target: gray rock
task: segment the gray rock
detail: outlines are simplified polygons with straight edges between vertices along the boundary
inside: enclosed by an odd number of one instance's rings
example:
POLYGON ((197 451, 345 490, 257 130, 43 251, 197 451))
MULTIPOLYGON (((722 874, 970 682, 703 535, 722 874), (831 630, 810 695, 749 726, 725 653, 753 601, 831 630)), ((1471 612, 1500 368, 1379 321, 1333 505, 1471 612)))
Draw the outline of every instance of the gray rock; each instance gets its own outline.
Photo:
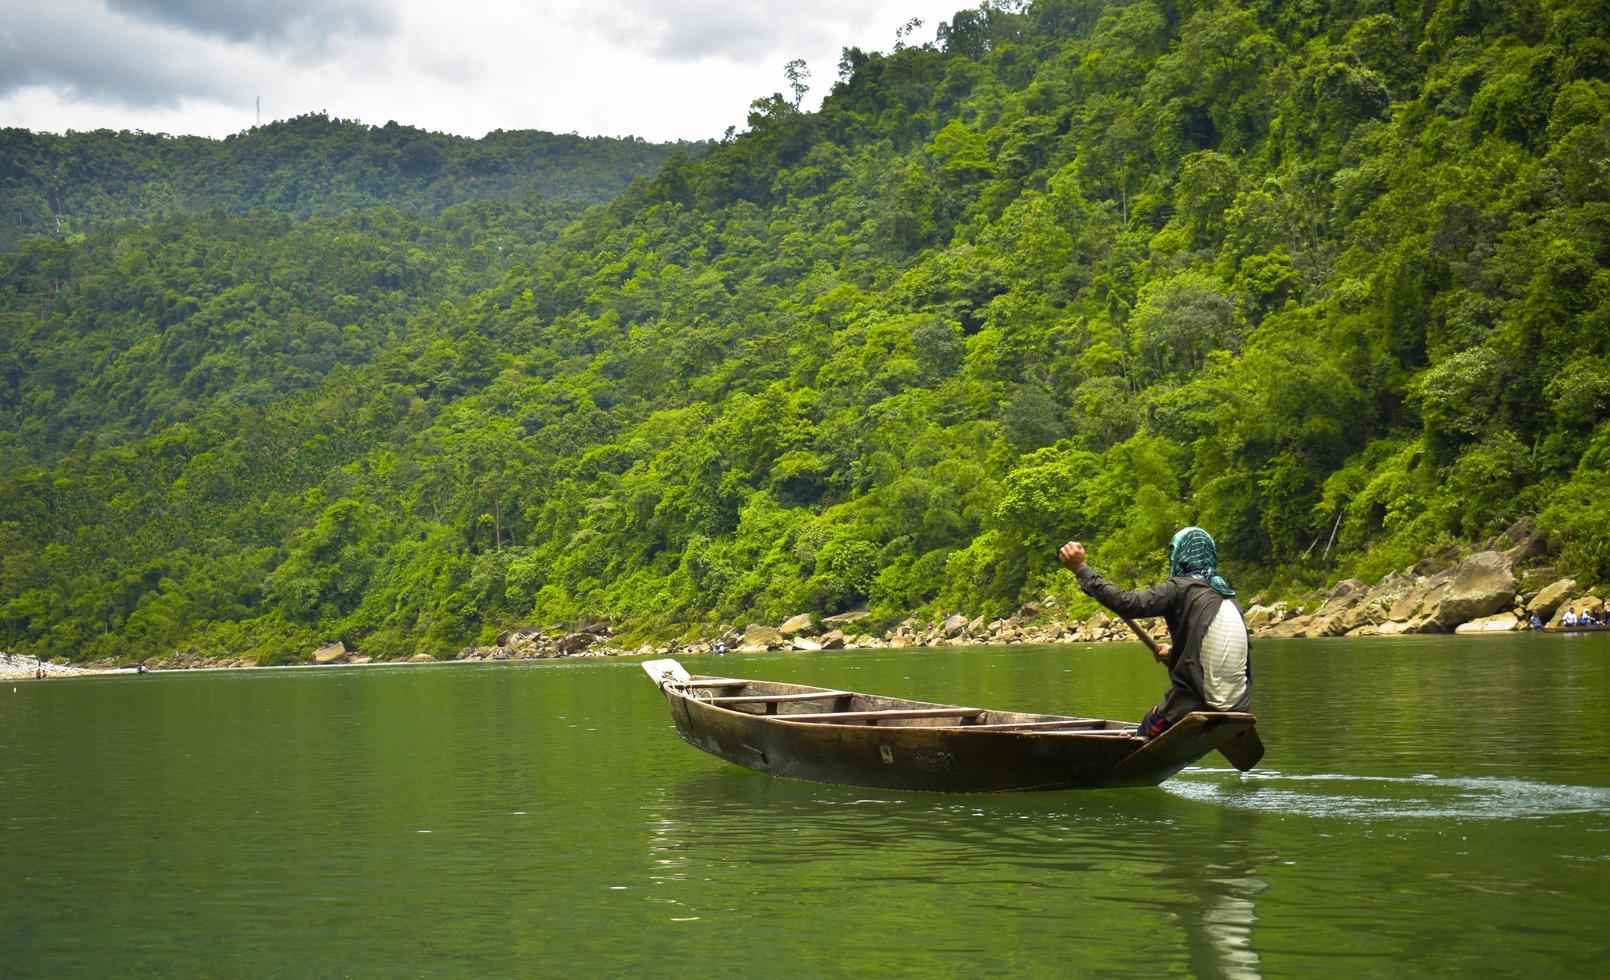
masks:
POLYGON ((815 635, 818 631, 812 622, 809 613, 802 613, 788 619, 776 628, 784 637, 807 636, 815 635))
POLYGON ((819 639, 820 644, 822 649, 831 650, 841 649, 845 647, 846 639, 845 635, 840 631, 836 629, 823 634, 819 639))
POLYGON ((958 613, 950 616, 942 623, 940 628, 943 636, 947 638, 954 637, 960 634, 967 628, 969 621, 965 615, 958 613))
POLYGON ((1576 588, 1578 583, 1572 578, 1563 578, 1553 582, 1539 591, 1526 607, 1526 611, 1537 615, 1544 620, 1550 619, 1576 588))
POLYGON ((791 649, 795 651, 804 652, 808 652, 817 651, 822 649, 822 644, 813 639, 800 636, 795 636, 791 642, 791 649))
POLYGON ((1376 622, 1366 612, 1350 615, 1368 596, 1368 586, 1359 579, 1345 579, 1333 586, 1320 606, 1302 625, 1298 630, 1288 634, 1275 632, 1270 635, 1315 636, 1334 636, 1341 635, 1366 622, 1376 622))
POLYGON ((1273 638, 1288 638, 1305 637, 1310 635, 1309 630, 1313 617, 1308 615, 1295 615, 1267 629, 1263 635, 1273 638))
POLYGON ((1403 635, 1407 633, 1409 625, 1406 621, 1389 621, 1374 627, 1374 633, 1369 635, 1384 635, 1388 636, 1397 635, 1403 635))
POLYGON ((337 641, 326 645, 314 651, 313 656, 315 663, 322 664, 334 663, 346 657, 349 652, 343 641, 337 641))
POLYGON ((1402 632, 1405 635, 1418 635, 1447 633, 1448 629, 1440 624, 1433 613, 1422 613, 1407 622, 1402 632))
POLYGON ((1285 603, 1281 602, 1273 605, 1267 605, 1255 604, 1244 611, 1244 618, 1247 628, 1254 632, 1260 632, 1271 628, 1289 617, 1289 611, 1285 603))
POLYGON ((598 637, 594 632, 577 632, 565 636, 559 639, 555 645, 556 651, 562 655, 576 655, 597 641, 598 637))
POLYGON ((1354 605, 1335 619, 1334 626, 1344 635, 1348 635, 1365 626, 1377 626, 1387 619, 1386 613, 1371 599, 1367 599, 1354 605))
POLYGON ((1412 619, 1430 604, 1440 600, 1440 592, 1446 586, 1439 586, 1434 589, 1426 585, 1411 590, 1395 601, 1388 609, 1388 617, 1390 621, 1406 622, 1412 619))
POLYGON ((781 632, 771 627, 751 623, 746 629, 738 649, 745 652, 756 652, 773 649, 779 649, 785 646, 787 641, 781 632))
POLYGON ((1453 632, 1460 634, 1510 632, 1522 629, 1522 623, 1516 616, 1507 612, 1473 620, 1460 624, 1453 632))
POLYGON ((1458 564, 1433 615, 1438 625, 1450 629, 1466 622, 1491 615, 1509 607, 1514 600, 1517 584, 1510 562, 1500 552, 1486 551, 1469 556, 1458 564))
POLYGON ((1349 605, 1363 598, 1369 591, 1368 585, 1361 580, 1355 578, 1341 580, 1334 584, 1325 597, 1325 603, 1345 603, 1349 605))

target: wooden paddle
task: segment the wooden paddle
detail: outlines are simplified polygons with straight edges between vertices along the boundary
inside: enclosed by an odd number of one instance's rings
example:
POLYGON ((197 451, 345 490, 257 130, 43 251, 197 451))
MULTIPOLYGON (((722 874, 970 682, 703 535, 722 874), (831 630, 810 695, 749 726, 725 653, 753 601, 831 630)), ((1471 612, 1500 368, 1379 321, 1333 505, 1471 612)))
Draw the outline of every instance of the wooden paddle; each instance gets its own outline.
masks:
MULTIPOLYGON (((1237 769, 1243 772, 1253 769, 1264 755, 1265 749, 1255 728, 1249 728, 1218 748, 1219 753, 1237 769)), ((1161 647, 1154 638, 1135 621, 1127 617, 1118 617, 1127 625, 1151 652, 1155 658, 1161 659, 1161 647)))

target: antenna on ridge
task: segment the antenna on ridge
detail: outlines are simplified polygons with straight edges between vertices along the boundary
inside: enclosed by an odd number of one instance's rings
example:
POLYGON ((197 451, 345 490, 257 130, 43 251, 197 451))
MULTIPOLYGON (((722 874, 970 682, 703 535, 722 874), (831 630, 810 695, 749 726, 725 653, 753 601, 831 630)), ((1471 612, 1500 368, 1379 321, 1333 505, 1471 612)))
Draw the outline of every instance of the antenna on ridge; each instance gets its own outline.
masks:
POLYGON ((257 96, 255 101, 256 103, 256 126, 261 127, 261 97, 257 96))

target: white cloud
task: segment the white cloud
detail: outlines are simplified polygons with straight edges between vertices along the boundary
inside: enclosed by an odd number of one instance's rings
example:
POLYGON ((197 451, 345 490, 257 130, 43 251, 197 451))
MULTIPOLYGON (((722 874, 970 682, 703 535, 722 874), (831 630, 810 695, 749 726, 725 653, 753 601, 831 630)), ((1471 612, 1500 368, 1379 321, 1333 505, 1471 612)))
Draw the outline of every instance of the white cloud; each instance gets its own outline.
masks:
POLYGON ((962 4, 929 0, 802 0, 789 4, 747 4, 718 0, 626 0, 606 7, 580 0, 443 3, 409 0, 382 6, 372 0, 326 3, 292 0, 271 17, 243 0, 215 8, 205 0, 100 0, 58 0, 45 12, 26 0, 0 0, 0 124, 47 130, 107 128, 222 136, 253 124, 253 97, 262 96, 264 120, 317 111, 378 124, 389 120, 476 137, 492 129, 537 129, 666 140, 716 138, 729 125, 742 126, 751 100, 787 89, 782 63, 802 56, 813 73, 811 105, 832 86, 841 47, 888 50, 899 26, 915 15, 927 22, 909 41, 924 41, 962 4))
POLYGON ((136 20, 151 21, 184 30, 238 42, 289 43, 320 46, 330 37, 389 33, 392 20, 389 8, 373 0, 170 0, 104 0, 107 7, 136 20))
POLYGON ((105 102, 134 107, 172 106, 187 98, 227 99, 238 94, 240 60, 258 57, 251 49, 205 41, 185 32, 119 17, 92 0, 60 0, 50 5, 5 5, 0 23, 0 94, 30 87, 51 89, 68 101, 105 102))

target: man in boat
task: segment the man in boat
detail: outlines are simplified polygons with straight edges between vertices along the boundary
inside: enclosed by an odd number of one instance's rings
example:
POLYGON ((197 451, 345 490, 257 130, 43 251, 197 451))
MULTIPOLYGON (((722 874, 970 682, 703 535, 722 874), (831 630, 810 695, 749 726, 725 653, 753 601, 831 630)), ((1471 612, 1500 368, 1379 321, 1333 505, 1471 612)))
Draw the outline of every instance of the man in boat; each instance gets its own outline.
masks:
POLYGON ((1163 616, 1173 644, 1161 648, 1157 659, 1167 665, 1172 684, 1163 701, 1149 710, 1140 722, 1139 735, 1153 739, 1187 714, 1196 711, 1250 711, 1251 675, 1248 632, 1233 589, 1216 571, 1216 544, 1205 530, 1189 526, 1176 533, 1169 547, 1170 578, 1148 589, 1134 592, 1117 589, 1087 564, 1085 548, 1079 541, 1069 541, 1059 551, 1060 562, 1077 576, 1082 591, 1110 610, 1125 618, 1163 616))

